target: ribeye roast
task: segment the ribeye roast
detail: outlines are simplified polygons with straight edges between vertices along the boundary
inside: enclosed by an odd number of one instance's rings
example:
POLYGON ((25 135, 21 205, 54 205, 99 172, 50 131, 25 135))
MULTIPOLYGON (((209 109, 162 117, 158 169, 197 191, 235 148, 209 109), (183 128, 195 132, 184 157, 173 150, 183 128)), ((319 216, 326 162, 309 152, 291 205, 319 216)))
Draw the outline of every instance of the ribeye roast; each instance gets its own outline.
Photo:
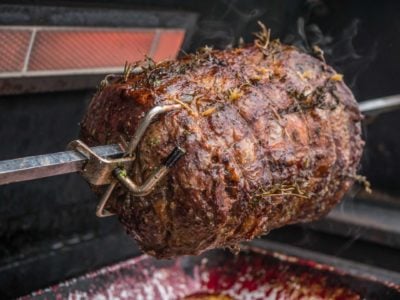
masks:
POLYGON ((251 239, 283 225, 314 220, 324 215, 338 202, 353 183, 363 147, 360 125, 362 117, 352 93, 337 73, 322 60, 278 41, 270 41, 265 31, 252 45, 226 50, 213 50, 207 47, 177 60, 155 63, 150 59, 137 63, 123 75, 105 81, 92 100, 82 123, 81 138, 90 145, 118 143, 123 139, 129 141, 146 112, 154 106, 162 104, 185 103, 184 108, 161 115, 147 130, 138 147, 134 170, 128 174, 136 182, 141 183, 177 145, 187 151, 149 196, 133 197, 122 186, 114 191, 109 209, 116 213, 128 232, 148 254, 161 258, 187 254, 197 254, 207 249, 235 245, 241 241, 251 239))

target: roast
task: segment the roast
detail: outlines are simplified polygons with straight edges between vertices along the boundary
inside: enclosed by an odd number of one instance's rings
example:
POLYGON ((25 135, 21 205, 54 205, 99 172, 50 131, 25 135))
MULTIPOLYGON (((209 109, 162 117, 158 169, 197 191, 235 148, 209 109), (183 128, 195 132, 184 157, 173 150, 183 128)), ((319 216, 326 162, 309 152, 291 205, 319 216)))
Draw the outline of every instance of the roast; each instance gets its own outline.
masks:
POLYGON ((206 47, 175 60, 154 63, 149 57, 128 67, 122 76, 108 76, 92 99, 81 125, 81 138, 91 146, 118 143, 130 140, 146 112, 158 105, 181 104, 182 108, 161 115, 148 128, 137 149, 134 165, 127 175, 140 184, 177 145, 186 152, 148 196, 134 197, 122 185, 113 191, 108 209, 116 213, 129 234, 137 241, 143 251, 159 258, 168 258, 180 255, 198 254, 208 249, 219 247, 235 247, 239 242, 252 239, 284 225, 318 219, 336 205, 354 182, 363 148, 360 125, 362 117, 352 93, 344 82, 342 76, 329 66, 318 53, 314 55, 270 39, 264 31, 253 44, 225 50, 216 50, 206 47))

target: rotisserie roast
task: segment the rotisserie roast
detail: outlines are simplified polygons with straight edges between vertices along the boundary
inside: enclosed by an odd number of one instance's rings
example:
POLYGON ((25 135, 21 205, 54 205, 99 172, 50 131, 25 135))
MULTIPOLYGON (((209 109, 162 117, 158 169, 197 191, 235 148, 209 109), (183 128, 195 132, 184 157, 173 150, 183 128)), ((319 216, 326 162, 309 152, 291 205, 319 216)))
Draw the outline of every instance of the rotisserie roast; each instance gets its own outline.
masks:
POLYGON ((81 125, 81 138, 91 146, 129 141, 146 112, 156 105, 181 103, 182 109, 162 114, 147 130, 138 147, 134 167, 127 174, 136 182, 142 182, 177 145, 187 152, 148 196, 134 197, 123 187, 117 188, 112 195, 109 209, 117 214, 128 232, 139 244, 143 251, 159 258, 167 258, 187 254, 197 254, 207 249, 218 247, 233 247, 241 241, 251 239, 283 225, 314 220, 324 215, 339 201, 354 182, 363 146, 360 125, 362 117, 352 93, 339 75, 319 57, 308 54, 292 46, 284 45, 276 40, 270 41, 268 32, 264 30, 252 45, 218 51, 207 47, 176 60, 155 63, 149 58, 128 68, 123 76, 108 77, 92 100, 81 125))

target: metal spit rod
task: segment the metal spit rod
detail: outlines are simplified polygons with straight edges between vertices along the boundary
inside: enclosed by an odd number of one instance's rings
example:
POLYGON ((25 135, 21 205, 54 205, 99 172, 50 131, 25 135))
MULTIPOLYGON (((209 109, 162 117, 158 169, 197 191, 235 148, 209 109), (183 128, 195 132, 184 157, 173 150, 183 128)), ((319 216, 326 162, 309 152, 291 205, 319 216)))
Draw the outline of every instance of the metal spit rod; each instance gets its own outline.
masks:
MULTIPOLYGON (((80 171, 87 161, 86 157, 77 151, 66 151, 54 153, 20 158, 8 160, 0 161, 0 185, 3 185, 16 182, 27 181, 47 177, 76 172, 80 171)), ((395 95, 361 102, 359 105, 361 111, 368 116, 390 111, 400 108, 400 95, 395 95)), ((92 150, 101 157, 120 157, 125 154, 123 150, 118 144, 93 147, 92 150)))
POLYGON ((395 96, 390 96, 386 97, 378 98, 371 100, 364 101, 359 103, 359 107, 361 112, 365 115, 367 116, 372 115, 377 115, 386 112, 392 111, 400 108, 400 95, 393 95, 395 96))
MULTIPOLYGON (((78 151, 71 150, 67 151, 54 153, 20 158, 8 160, 0 161, 0 185, 23 181, 25 181, 64 174, 77 172, 81 170, 84 165, 87 161, 86 157, 78 151)), ((117 144, 100 146, 90 148, 97 154, 102 157, 121 157, 124 153, 123 149, 117 144)))

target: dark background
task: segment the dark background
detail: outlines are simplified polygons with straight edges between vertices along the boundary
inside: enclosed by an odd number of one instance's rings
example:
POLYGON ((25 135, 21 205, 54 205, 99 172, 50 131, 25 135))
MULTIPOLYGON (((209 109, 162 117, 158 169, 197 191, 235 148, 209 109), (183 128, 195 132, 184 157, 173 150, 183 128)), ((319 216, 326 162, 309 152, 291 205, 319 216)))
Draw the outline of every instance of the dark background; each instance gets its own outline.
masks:
MULTIPOLYGON (((325 51, 327 61, 342 73, 359 101, 400 93, 400 1, 302 1, 298 0, 274 1, 173 1, 119 1, 3 1, 0 5, 0 25, 106 26, 117 27, 140 25, 141 20, 118 20, 118 10, 172 10, 178 13, 195 12, 198 17, 195 27, 191 29, 192 36, 185 42, 185 51, 191 51, 206 44, 220 48, 236 44, 240 36, 248 42, 252 41, 252 33, 258 30, 256 21, 260 20, 272 29, 273 36, 307 50, 316 43, 325 51), (91 17, 81 18, 89 11, 96 11, 91 17)), ((115 218, 98 219, 94 214, 97 201, 82 178, 75 174, 67 175, 0 187, 0 298, 16 296, 119 260, 139 254, 133 241, 127 238, 115 218)), ((78 136, 78 124, 94 91, 93 89, 0 97, 0 160, 64 150, 67 143, 78 136)), ((368 176, 374 188, 396 195, 400 192, 400 169, 398 132, 400 123, 397 113, 389 113, 364 123, 367 145, 362 165, 362 173, 368 176)), ((302 226, 292 226, 271 233, 268 238, 400 271, 400 266, 391 262, 398 260, 397 250, 380 245, 343 237, 319 233, 302 226), (384 257, 377 257, 376 253, 385 253, 384 257)), ((168 21, 161 18, 150 23, 144 21, 149 26, 163 26, 168 21)))

